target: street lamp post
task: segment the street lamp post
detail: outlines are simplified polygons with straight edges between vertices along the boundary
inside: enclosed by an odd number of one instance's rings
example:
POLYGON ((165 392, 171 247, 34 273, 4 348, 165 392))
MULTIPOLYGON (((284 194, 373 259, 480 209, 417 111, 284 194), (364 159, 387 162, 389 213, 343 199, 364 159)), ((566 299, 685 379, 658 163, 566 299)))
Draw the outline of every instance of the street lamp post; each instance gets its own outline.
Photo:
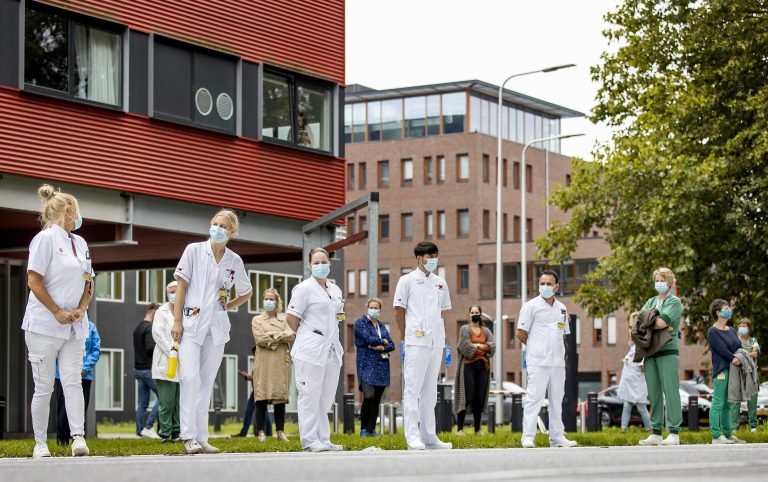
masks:
MULTIPOLYGON (((527 229, 526 206, 526 193, 527 189, 526 182, 526 153, 528 148, 535 144, 555 140, 582 136, 585 134, 564 134, 566 135, 551 136, 532 140, 525 145, 522 152, 522 157, 520 165, 521 211, 521 226, 520 230, 521 248, 521 267, 520 274, 521 306, 527 301, 527 229)), ((525 344, 521 348, 521 385, 524 389, 527 384, 527 371, 524 366, 525 350, 525 344)))
MULTIPOLYGON (((502 224, 503 220, 502 207, 502 181, 503 176, 502 153, 502 124, 503 94, 506 83, 513 78, 539 73, 546 73, 575 66, 575 64, 566 64, 512 75, 506 78, 499 87, 498 97, 497 120, 497 208, 496 223, 497 227, 496 238, 496 290, 495 308, 496 314, 494 328, 497 343, 501 343, 502 349, 496 352, 494 369, 497 385, 497 391, 502 389, 503 356, 502 305, 503 294, 502 289, 503 264, 502 259, 502 224)), ((503 410, 498 408, 503 406, 503 395, 499 393, 496 397, 496 424, 503 424, 503 410)))

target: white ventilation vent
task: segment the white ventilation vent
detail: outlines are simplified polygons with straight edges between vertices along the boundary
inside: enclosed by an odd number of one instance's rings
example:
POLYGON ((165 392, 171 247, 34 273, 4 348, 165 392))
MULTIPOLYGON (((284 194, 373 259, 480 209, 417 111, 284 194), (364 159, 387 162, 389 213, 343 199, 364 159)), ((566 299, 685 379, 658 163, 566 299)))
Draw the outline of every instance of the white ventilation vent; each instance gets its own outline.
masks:
POLYGON ((209 91, 205 88, 201 88, 196 91, 195 97, 195 104, 198 111, 201 115, 206 116, 210 114, 212 110, 213 104, 213 100, 211 95, 209 91))
POLYGON ((233 102, 230 96, 225 93, 221 93, 217 98, 216 104, 218 113, 222 120, 228 120, 232 117, 234 110, 233 102))

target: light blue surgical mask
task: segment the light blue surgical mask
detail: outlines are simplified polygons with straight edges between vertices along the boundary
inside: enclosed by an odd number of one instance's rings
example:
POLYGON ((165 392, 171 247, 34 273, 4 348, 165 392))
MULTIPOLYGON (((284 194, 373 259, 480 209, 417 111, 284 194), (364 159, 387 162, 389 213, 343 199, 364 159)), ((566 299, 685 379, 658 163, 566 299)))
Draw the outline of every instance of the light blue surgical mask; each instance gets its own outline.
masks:
POLYGON ((274 300, 265 299, 264 301, 263 299, 263 306, 266 311, 274 311, 278 303, 274 300))
POLYGON ((749 334, 749 328, 747 327, 739 327, 738 330, 739 335, 744 336, 750 335, 749 334))
POLYGON ((168 301, 172 304, 176 303, 175 302, 176 297, 175 293, 170 293, 172 294, 168 294, 168 301))
POLYGON ((370 308, 368 310, 368 317, 371 319, 378 319, 380 315, 381 312, 380 309, 376 309, 370 308))
POLYGON ((663 294, 669 290, 669 285, 664 281, 656 281, 654 285, 656 290, 659 294, 663 294))
POLYGON ((548 299, 554 296, 554 287, 549 285, 539 285, 539 292, 540 294, 543 298, 548 299))
POLYGON ((209 232, 211 240, 218 244, 227 241, 228 237, 227 231, 223 228, 219 226, 211 225, 209 232))
POLYGON ((78 216, 75 220, 75 224, 73 230, 79 230, 83 223, 83 218, 79 215, 78 216))
POLYGON ((425 260, 424 264, 425 268, 426 269, 430 272, 434 272, 437 268, 438 264, 438 258, 430 258, 425 260))
POLYGON ((730 307, 720 311, 719 316, 724 319, 729 320, 732 318, 733 312, 731 308, 730 307))
POLYGON ((311 265, 312 275, 317 278, 322 279, 326 279, 330 272, 330 264, 326 263, 324 264, 315 264, 311 265))

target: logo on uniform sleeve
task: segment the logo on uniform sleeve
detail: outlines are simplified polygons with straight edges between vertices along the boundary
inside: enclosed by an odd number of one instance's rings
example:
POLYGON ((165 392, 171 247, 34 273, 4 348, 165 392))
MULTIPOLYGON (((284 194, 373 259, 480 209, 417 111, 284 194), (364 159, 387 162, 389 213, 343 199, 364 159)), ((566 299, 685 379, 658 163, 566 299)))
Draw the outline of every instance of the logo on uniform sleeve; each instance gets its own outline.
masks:
POLYGON ((59 253, 63 253, 64 251, 62 247, 59 247, 58 249, 59 253))
POLYGON ((437 286, 438 290, 442 290, 444 289, 444 285, 442 284, 438 284, 437 286))
POLYGON ((566 313, 566 309, 562 309, 560 310, 562 315, 565 315, 566 313))

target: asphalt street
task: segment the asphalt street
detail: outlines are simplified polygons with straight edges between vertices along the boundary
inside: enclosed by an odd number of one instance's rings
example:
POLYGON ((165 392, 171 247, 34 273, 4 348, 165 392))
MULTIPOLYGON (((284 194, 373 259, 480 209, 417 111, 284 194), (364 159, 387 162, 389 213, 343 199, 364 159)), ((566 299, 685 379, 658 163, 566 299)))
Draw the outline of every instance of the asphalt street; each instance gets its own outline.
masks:
POLYGON ((750 444, 735 446, 687 445, 675 447, 588 447, 568 449, 486 449, 421 452, 387 451, 308 454, 304 453, 230 454, 187 456, 151 456, 32 459, 0 459, 0 482, 35 482, 67 479, 80 482, 155 481, 202 481, 265 480, 299 482, 354 481, 377 482, 406 481, 441 482, 538 480, 555 481, 673 481, 677 482, 711 480, 765 481, 768 473, 768 444, 750 444))

